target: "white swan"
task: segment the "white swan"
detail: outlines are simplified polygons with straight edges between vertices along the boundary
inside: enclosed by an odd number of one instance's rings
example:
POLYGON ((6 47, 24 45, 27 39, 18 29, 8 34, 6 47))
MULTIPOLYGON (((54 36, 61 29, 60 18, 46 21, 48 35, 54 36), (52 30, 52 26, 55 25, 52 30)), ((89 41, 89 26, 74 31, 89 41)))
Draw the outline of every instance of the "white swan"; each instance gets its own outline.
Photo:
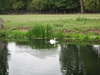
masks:
POLYGON ((52 38, 49 42, 52 44, 55 44, 57 42, 55 37, 53 40, 52 38))

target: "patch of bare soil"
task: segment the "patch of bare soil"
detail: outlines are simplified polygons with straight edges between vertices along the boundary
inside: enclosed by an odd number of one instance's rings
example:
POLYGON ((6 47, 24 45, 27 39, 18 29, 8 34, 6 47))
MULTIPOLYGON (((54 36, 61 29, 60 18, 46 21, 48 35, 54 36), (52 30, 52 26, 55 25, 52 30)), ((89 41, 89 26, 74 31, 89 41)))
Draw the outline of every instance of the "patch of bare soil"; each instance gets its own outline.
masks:
POLYGON ((18 28, 14 28, 11 30, 18 30, 18 28))
POLYGON ((66 29, 61 30, 64 32, 73 32, 73 31, 66 29))
MULTIPOLYGON (((66 33, 76 32, 77 33, 83 33, 83 34, 87 32, 84 31, 80 31, 82 30, 76 31, 69 30, 65 28, 62 30, 62 31, 66 33)), ((100 34, 100 29, 95 30, 93 29, 91 29, 89 30, 86 31, 89 32, 100 34)))
POLYGON ((90 30, 87 32, 91 32, 100 34, 100 29, 96 30, 90 30))
POLYGON ((30 28, 26 27, 19 29, 23 31, 25 32, 29 31, 30 28))
POLYGON ((29 27, 25 27, 21 28, 17 27, 12 29, 13 30, 20 30, 25 32, 29 31, 30 28, 29 27))

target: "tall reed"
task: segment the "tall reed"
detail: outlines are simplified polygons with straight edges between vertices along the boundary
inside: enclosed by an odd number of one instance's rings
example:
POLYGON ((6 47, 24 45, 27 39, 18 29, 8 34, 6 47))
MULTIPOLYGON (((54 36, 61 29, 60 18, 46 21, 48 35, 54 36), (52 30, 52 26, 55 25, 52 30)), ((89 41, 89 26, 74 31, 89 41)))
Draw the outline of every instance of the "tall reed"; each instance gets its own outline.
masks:
POLYGON ((28 31, 28 37, 31 38, 36 38, 34 39, 40 38, 41 39, 48 38, 52 37, 52 33, 53 35, 52 31, 52 27, 49 25, 36 25, 28 31))
POLYGON ((53 33, 52 29, 53 30, 52 26, 48 25, 46 25, 46 38, 49 39, 47 38, 52 38, 54 33, 53 33))

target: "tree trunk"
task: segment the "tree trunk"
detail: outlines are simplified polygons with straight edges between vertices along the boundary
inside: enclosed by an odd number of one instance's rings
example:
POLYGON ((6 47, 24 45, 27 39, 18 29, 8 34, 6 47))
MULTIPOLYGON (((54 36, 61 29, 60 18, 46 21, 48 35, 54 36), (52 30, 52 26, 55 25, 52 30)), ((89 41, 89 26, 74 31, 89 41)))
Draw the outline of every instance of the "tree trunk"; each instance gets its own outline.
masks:
POLYGON ((83 2, 83 0, 80 0, 80 1, 81 13, 84 13, 83 2))

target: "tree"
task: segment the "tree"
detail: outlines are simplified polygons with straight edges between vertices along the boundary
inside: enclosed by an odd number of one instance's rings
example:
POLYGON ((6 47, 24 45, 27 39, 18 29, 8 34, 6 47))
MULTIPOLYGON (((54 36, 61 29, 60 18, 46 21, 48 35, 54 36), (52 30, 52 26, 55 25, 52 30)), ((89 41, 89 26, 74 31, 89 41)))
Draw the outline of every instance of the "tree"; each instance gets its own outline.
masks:
POLYGON ((21 1, 17 1, 13 4, 13 8, 15 12, 19 11, 24 5, 25 4, 21 1))
POLYGON ((61 11, 61 10, 65 11, 66 9, 69 13, 70 12, 74 9, 78 8, 78 3, 79 5, 78 1, 79 2, 78 0, 74 1, 76 0, 58 0, 55 4, 57 8, 61 11))
POLYGON ((41 11, 44 7, 42 0, 33 0, 34 9, 41 12, 41 11))
POLYGON ((86 11, 93 12, 100 12, 100 0, 84 0, 84 7, 86 11))
POLYGON ((48 12, 52 13, 52 12, 54 13, 55 12, 57 13, 62 12, 60 13, 65 12, 63 13, 67 12, 71 12, 69 13, 76 12, 81 11, 79 12, 84 13, 84 11, 89 12, 100 12, 100 0, 0 0, 0 13, 6 13, 15 12, 13 13, 20 12, 48 12))
POLYGON ((8 13, 10 10, 10 4, 11 0, 0 0, 0 13, 8 13))
POLYGON ((83 0, 80 0, 80 1, 81 13, 84 13, 83 2, 83 0))

